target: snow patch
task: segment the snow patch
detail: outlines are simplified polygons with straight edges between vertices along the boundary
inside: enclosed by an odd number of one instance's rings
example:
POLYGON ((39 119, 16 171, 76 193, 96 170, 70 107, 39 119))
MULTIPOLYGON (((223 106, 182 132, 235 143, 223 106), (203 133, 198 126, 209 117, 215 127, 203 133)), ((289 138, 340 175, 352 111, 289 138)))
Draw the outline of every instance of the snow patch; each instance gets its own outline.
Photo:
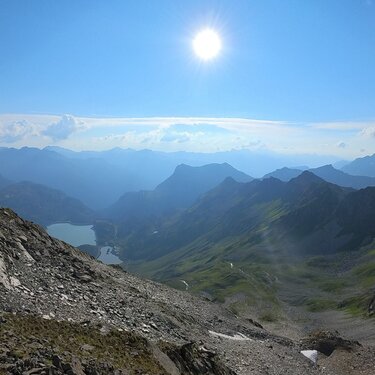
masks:
POLYGON ((303 355, 309 359, 315 364, 317 361, 318 354, 317 350, 302 350, 301 353, 303 355))
POLYGON ((213 331, 209 331, 209 332, 212 336, 219 337, 231 340, 238 341, 252 341, 252 339, 248 338, 248 337, 241 333, 237 333, 232 336, 220 333, 213 331))
POLYGON ((189 288, 189 284, 184 280, 180 280, 185 286, 185 287, 186 292, 189 288))

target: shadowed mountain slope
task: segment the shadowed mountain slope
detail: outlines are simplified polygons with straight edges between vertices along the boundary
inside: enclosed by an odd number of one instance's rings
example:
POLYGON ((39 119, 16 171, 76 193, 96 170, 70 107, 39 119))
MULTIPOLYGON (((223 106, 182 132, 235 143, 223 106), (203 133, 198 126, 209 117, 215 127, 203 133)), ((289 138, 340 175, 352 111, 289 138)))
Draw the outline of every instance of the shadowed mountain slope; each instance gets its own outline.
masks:
POLYGON ((41 185, 30 182, 19 182, 21 183, 12 184, 0 189, 0 207, 7 207, 12 209, 27 219, 42 225, 48 225, 57 222, 72 222, 78 224, 89 224, 93 222, 94 218, 94 213, 81 202, 79 200, 66 196, 63 192, 41 185))
POLYGON ((279 155, 260 154, 242 150, 209 154, 181 152, 170 153, 147 150, 138 151, 118 148, 106 151, 88 151, 76 152, 55 147, 49 147, 42 150, 35 148, 24 147, 20 149, 10 148, 0 148, 0 173, 5 178, 14 182, 29 181, 60 190, 70 196, 80 200, 86 205, 93 209, 104 209, 118 200, 124 193, 143 190, 152 190, 169 176, 178 165, 182 163, 195 166, 200 166, 212 163, 227 163, 246 172, 254 170, 254 175, 262 175, 276 167, 288 165, 292 162, 290 157, 284 158, 279 155))
POLYGON ((371 155, 360 158, 358 158, 344 166, 341 170, 352 175, 357 175, 375 177, 375 154, 371 155))
MULTIPOLYGON (((331 165, 326 165, 318 168, 309 169, 309 171, 328 182, 344 187, 350 187, 356 189, 360 189, 365 188, 369 186, 375 186, 375 179, 374 177, 351 175, 340 170, 336 169, 331 165)), ((286 182, 300 175, 303 171, 297 169, 283 168, 267 174, 262 178, 274 177, 286 182)))
POLYGON ((375 187, 357 191, 329 183, 307 171, 286 183, 274 178, 239 183, 230 178, 204 195, 189 208, 176 215, 163 218, 156 222, 141 222, 129 232, 120 227, 116 241, 120 249, 120 256, 126 260, 129 269, 179 288, 183 288, 182 280, 187 282, 192 291, 207 295, 242 311, 255 310, 260 320, 267 310, 279 318, 284 314, 283 304, 302 307, 312 311, 330 309, 363 315, 370 314, 369 305, 373 294, 371 284, 374 280, 375 261, 374 257, 375 221, 375 187))
POLYGON ((328 165, 313 169, 310 169, 311 172, 322 178, 328 182, 330 182, 340 186, 347 187, 351 187, 355 189, 361 189, 365 188, 369 186, 375 186, 375 177, 369 177, 366 175, 352 175, 336 169, 331 165, 328 165))
POLYGON ((240 182, 247 182, 252 180, 251 177, 235 169, 225 162, 224 164, 211 164, 200 167, 193 167, 183 164, 178 166, 172 175, 158 186, 152 191, 145 191, 129 193, 125 193, 120 199, 105 212, 106 216, 114 220, 119 221, 134 218, 147 218, 169 214, 173 213, 177 210, 189 207, 199 196, 205 193, 219 184, 227 177, 231 177, 240 182))
POLYGON ((271 177, 276 178, 282 181, 286 182, 300 175, 303 171, 303 170, 285 167, 278 169, 263 176, 263 179, 269 178, 271 177))
MULTIPOLYGON (((316 230, 321 230, 339 220, 337 210, 343 200, 350 191, 324 181, 310 172, 303 172, 300 176, 287 183, 282 182, 278 179, 270 178, 263 180, 255 180, 249 183, 239 183, 229 178, 216 188, 210 191, 191 207, 179 215, 160 223, 156 233, 145 234, 146 228, 141 228, 139 234, 134 234, 123 244, 127 258, 156 257, 160 255, 187 245, 201 236, 212 242, 219 241, 226 237, 242 235, 252 235, 263 227, 272 232, 268 236, 281 238, 286 237, 295 239, 296 243, 293 247, 299 248, 298 241, 316 235, 316 230)), ((324 252, 324 249, 316 249, 314 243, 310 246, 307 242, 302 252, 324 252)), ((328 241, 330 251, 336 251, 341 246, 328 241)), ((334 231, 329 229, 330 235, 333 239, 339 232, 339 227, 334 231)))
POLYGON ((0 173, 6 178, 16 182, 29 181, 63 191, 66 194, 80 200, 91 208, 102 208, 107 206, 112 203, 126 191, 136 190, 149 185, 143 184, 141 174, 135 175, 129 172, 126 165, 119 166, 111 164, 104 159, 96 158, 89 158, 81 159, 68 157, 52 151, 25 147, 21 149, 12 149, 4 148, 0 149, 0 173))

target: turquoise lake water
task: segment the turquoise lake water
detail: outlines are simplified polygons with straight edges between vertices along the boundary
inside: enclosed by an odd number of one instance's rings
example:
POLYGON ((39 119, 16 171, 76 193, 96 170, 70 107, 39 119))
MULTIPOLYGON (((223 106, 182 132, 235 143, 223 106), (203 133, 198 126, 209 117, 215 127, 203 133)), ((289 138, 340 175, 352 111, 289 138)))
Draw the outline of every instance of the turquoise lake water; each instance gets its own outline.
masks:
POLYGON ((64 241, 76 247, 82 245, 87 244, 92 245, 96 245, 96 238, 94 230, 92 229, 92 225, 75 225, 68 223, 56 223, 58 224, 53 224, 47 227, 48 234, 54 237, 64 241))
MULTIPOLYGON (((64 241, 76 247, 87 244, 90 245, 96 245, 96 238, 94 230, 92 229, 92 225, 75 225, 68 223, 57 223, 51 225, 47 227, 47 231, 49 235, 56 238, 64 241)), ((100 248, 100 254, 98 258, 101 261, 106 264, 119 264, 123 262, 111 251, 113 251, 112 247, 105 246, 100 248)))

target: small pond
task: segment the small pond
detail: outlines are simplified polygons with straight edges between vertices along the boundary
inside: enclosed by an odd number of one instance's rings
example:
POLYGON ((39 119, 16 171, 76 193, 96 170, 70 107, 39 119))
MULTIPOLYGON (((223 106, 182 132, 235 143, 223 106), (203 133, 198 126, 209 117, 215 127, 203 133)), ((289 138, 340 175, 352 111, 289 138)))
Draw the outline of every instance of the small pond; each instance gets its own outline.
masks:
POLYGON ((117 255, 113 253, 113 248, 109 246, 105 246, 100 249, 100 254, 98 258, 96 258, 106 264, 120 264, 123 262, 122 261, 117 255))

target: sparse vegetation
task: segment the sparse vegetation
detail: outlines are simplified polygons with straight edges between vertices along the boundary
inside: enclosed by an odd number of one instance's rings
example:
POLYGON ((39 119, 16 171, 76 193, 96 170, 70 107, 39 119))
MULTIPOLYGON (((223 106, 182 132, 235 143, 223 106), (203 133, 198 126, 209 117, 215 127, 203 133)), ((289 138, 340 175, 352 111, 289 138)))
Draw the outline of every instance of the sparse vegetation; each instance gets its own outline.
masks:
POLYGON ((4 318, 5 322, 0 325, 0 342, 2 346, 7 345, 11 348, 12 356, 19 358, 26 358, 35 356, 40 346, 32 343, 42 342, 45 354, 45 366, 50 366, 53 355, 58 355, 63 362, 71 363, 74 357, 79 358, 80 362, 88 364, 93 361, 98 367, 103 366, 116 369, 126 369, 129 373, 134 374, 141 369, 144 373, 163 374, 164 372, 158 363, 153 357, 149 345, 145 339, 132 333, 112 330, 105 334, 100 333, 100 326, 95 327, 66 322, 59 322, 52 320, 46 320, 29 315, 24 316, 7 314, 4 318))
POLYGON ((259 316, 259 319, 264 322, 275 322, 279 320, 279 316, 273 311, 267 311, 263 313, 262 312, 259 316))
POLYGON ((337 309, 337 303, 331 299, 317 298, 311 298, 306 301, 306 305, 309 311, 314 312, 318 312, 333 309, 337 309))

